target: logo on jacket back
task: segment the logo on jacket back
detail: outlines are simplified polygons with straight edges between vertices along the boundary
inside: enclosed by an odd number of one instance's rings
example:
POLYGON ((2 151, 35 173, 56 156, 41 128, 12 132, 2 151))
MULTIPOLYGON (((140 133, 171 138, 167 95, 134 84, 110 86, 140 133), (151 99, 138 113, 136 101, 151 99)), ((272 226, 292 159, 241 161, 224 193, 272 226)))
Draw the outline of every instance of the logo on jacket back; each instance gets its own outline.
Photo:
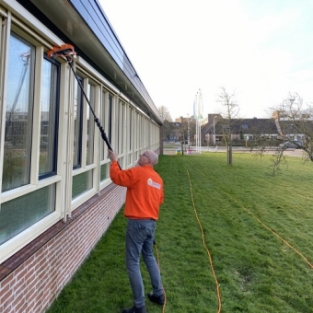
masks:
POLYGON ((153 181, 150 177, 147 181, 148 185, 158 189, 161 189, 161 185, 159 183, 153 182, 153 181))

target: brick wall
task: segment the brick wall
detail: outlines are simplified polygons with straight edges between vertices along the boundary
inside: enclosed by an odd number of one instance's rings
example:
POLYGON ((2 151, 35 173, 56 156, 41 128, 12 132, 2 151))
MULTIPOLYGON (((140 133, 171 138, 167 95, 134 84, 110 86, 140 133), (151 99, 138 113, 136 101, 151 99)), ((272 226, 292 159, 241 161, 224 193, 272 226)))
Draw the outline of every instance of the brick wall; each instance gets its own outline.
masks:
POLYGON ((55 225, 20 251, 4 262, 0 266, 0 313, 37 313, 44 312, 50 305, 89 254, 95 245, 107 229, 124 202, 126 189, 112 184, 98 195, 95 196, 73 212, 72 217, 66 222, 60 221, 55 225))

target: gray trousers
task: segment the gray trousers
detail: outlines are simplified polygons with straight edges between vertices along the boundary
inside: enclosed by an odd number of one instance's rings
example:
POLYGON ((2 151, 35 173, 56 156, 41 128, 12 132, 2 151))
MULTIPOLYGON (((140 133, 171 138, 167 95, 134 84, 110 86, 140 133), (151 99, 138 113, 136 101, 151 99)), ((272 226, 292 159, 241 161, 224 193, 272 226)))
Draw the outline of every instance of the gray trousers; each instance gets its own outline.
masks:
POLYGON ((140 254, 142 256, 150 277, 153 293, 156 296, 163 294, 162 283, 159 268, 153 253, 153 244, 156 225, 156 221, 152 220, 139 220, 129 219, 128 221, 126 233, 126 266, 134 299, 134 303, 137 308, 142 308, 145 304, 145 298, 144 287, 140 269, 140 254))

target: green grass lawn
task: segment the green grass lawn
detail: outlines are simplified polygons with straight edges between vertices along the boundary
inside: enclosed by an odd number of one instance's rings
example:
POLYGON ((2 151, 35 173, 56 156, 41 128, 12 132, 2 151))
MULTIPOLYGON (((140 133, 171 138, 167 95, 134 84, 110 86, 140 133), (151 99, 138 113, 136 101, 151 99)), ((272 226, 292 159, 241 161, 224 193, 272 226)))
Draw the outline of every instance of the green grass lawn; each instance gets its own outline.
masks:
MULTIPOLYGON (((209 153, 200 155, 174 156, 161 156, 157 170, 164 179, 165 189, 165 202, 161 209, 156 235, 157 246, 162 277, 167 299, 164 313, 203 313, 218 312, 219 307, 216 284, 210 264, 206 246, 211 255, 221 297, 221 312, 233 313, 238 312, 261 313, 306 313, 313 312, 313 270, 307 262, 313 262, 313 243, 311 239, 313 232, 313 163, 305 163, 299 158, 287 158, 287 166, 282 167, 281 175, 271 177, 271 155, 258 158, 248 154, 234 154, 232 167, 226 164, 226 155, 222 153, 209 153), (203 244, 201 228, 203 228, 204 240, 203 244)), ((124 261, 124 233, 126 221, 121 210, 107 232, 73 279, 65 288, 48 312, 96 313, 101 312, 120 313, 122 308, 132 306, 132 298, 124 261)), ((147 301, 147 309, 149 313, 162 312, 162 308, 147 301)), ((151 292, 147 272, 142 264, 142 271, 147 292, 151 292)))

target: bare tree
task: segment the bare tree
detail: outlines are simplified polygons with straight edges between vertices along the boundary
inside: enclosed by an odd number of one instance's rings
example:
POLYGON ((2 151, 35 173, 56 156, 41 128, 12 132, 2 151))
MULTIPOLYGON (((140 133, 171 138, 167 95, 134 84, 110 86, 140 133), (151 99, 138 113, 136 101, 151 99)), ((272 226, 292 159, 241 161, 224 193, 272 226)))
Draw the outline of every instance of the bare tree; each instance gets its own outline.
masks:
POLYGON ((164 106, 160 106, 158 109, 161 118, 163 122, 163 140, 168 140, 172 132, 172 118, 168 109, 164 106))
MULTIPOLYGON (((190 119, 189 117, 185 118, 182 116, 180 117, 181 121, 181 145, 182 153, 183 155, 185 150, 186 151, 187 150, 188 136, 188 131, 190 137, 190 119)), ((188 149, 190 148, 189 146, 188 149)))
POLYGON ((232 125, 235 118, 238 117, 239 111, 239 107, 235 99, 235 93, 229 94, 224 87, 221 87, 221 93, 219 94, 217 102, 220 102, 223 106, 221 114, 223 118, 223 131, 227 149, 227 161, 229 165, 232 165, 232 125))
MULTIPOLYGON (((303 100, 298 93, 289 93, 288 97, 275 109, 272 109, 279 136, 282 141, 293 141, 298 148, 303 150, 305 160, 313 162, 313 105, 308 104, 304 107, 303 100)), ((279 147, 275 155, 275 159, 273 169, 273 174, 276 174, 279 170, 279 166, 284 158, 283 159, 283 154, 286 149, 279 147)))
POLYGON ((158 110, 160 114, 160 116, 162 120, 163 121, 167 120, 165 121, 171 122, 173 121, 170 113, 168 108, 164 106, 160 106, 159 108, 158 106, 158 110))

